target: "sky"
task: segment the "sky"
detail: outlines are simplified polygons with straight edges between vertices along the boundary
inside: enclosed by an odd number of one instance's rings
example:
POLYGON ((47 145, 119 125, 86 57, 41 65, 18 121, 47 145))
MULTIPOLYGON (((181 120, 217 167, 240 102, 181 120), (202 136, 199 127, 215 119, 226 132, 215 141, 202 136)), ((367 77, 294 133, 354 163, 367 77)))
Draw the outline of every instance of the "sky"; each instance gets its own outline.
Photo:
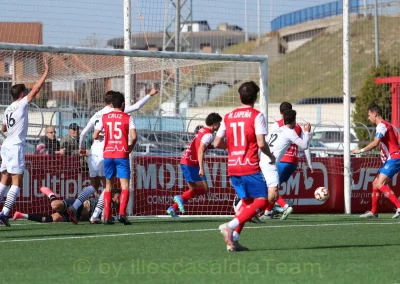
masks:
MULTIPOLYGON (((123 0, 0 0, 0 22, 43 22, 43 38, 44 44, 63 45, 88 45, 89 40, 95 40, 102 45, 108 40, 117 37, 123 36, 123 0)), ((193 20, 207 20, 212 30, 220 23, 225 22, 245 28, 245 3, 247 3, 247 14, 248 32, 257 33, 257 0, 192 0, 193 6, 192 10, 193 20)), ((165 0, 132 0, 132 33, 146 32, 147 34, 162 31, 164 26, 164 17, 171 20, 174 16, 174 9, 169 0, 166 8, 165 0)), ((270 28, 270 21, 277 16, 304 8, 326 3, 333 1, 309 0, 261 0, 261 27, 263 33, 268 32, 270 28)), ((188 15, 189 8, 182 9, 182 15, 188 15)), ((190 0, 186 0, 188 8, 190 0)))

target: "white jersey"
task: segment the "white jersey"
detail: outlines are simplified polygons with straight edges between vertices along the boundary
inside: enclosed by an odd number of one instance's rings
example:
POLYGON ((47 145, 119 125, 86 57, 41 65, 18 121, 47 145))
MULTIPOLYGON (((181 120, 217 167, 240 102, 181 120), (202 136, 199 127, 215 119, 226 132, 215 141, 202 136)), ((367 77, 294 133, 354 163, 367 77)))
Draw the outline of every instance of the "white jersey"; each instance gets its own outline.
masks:
MULTIPOLYGON (((287 126, 282 126, 282 127, 275 129, 266 136, 266 141, 269 145, 270 150, 276 158, 276 163, 278 163, 287 150, 291 144, 295 144, 299 146, 303 150, 308 149, 309 133, 305 132, 302 140, 295 131, 287 126)), ((260 164, 267 164, 271 161, 265 154, 261 153, 260 164)))
POLYGON ((9 106, 6 109, 4 113, 3 124, 5 124, 7 128, 7 133, 8 133, 7 137, 3 143, 2 147, 6 146, 9 147, 15 145, 20 145, 24 146, 25 144, 28 128, 28 99, 26 96, 20 100, 14 102, 9 106))
MULTIPOLYGON (((85 139, 87 135, 101 120, 103 115, 112 111, 114 109, 108 106, 105 106, 104 108, 94 114, 91 118, 86 126, 82 131, 80 135, 80 148, 85 148, 85 139)), ((96 154, 102 154, 104 149, 104 140, 95 140, 94 141, 91 148, 91 153, 96 154)))
MULTIPOLYGON (((112 111, 114 109, 108 106, 106 106, 101 110, 94 114, 85 128, 81 131, 80 138, 80 148, 85 148, 85 139, 87 135, 101 120, 103 115, 112 111)), ((136 111, 143 107, 151 97, 150 95, 146 95, 140 100, 131 106, 126 106, 124 112, 129 113, 136 111)), ((94 141, 91 148, 91 154, 96 155, 103 155, 104 147, 104 139, 94 141)), ((104 132, 100 133, 104 135, 104 132)))

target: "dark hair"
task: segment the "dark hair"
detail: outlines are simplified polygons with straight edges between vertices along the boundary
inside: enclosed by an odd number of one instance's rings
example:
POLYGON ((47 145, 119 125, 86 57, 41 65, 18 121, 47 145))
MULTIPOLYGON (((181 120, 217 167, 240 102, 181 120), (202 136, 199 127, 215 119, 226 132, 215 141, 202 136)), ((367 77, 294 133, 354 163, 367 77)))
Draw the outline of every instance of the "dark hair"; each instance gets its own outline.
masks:
POLYGON ((292 104, 288 102, 282 102, 280 105, 280 112, 282 115, 285 111, 289 110, 292 110, 292 104))
POLYGON ((123 103, 125 102, 125 98, 123 94, 119 92, 113 92, 111 101, 114 108, 121 108, 123 103))
POLYGON ((25 92, 26 88, 24 84, 17 84, 13 86, 12 86, 11 90, 11 94, 13 98, 14 101, 18 99, 19 99, 20 95, 24 92, 25 92))
POLYGON ((283 115, 284 123, 285 125, 294 123, 295 121, 296 123, 296 111, 294 110, 288 110, 284 111, 283 115))
POLYGON ((205 122, 207 126, 211 126, 215 123, 220 123, 222 121, 222 117, 217 113, 210 113, 207 117, 205 121, 205 122))
POLYGON ((380 116, 382 116, 382 108, 379 106, 375 104, 373 105, 372 105, 368 108, 368 112, 369 111, 373 113, 377 113, 380 116))
POLYGON ((113 198, 116 194, 121 194, 121 189, 117 188, 113 188, 111 191, 112 195, 113 198))
POLYGON ((260 89, 259 88, 255 82, 251 81, 250 82, 246 82, 241 85, 238 90, 242 104, 249 105, 251 105, 255 103, 257 99, 257 95, 260 89))
POLYGON ((200 125, 196 126, 196 127, 194 131, 194 134, 198 134, 197 133, 202 127, 203 129, 203 125, 200 125))
POLYGON ((109 91, 105 94, 104 98, 104 102, 107 104, 105 105, 108 105, 112 103, 112 96, 114 92, 115 91, 109 91))

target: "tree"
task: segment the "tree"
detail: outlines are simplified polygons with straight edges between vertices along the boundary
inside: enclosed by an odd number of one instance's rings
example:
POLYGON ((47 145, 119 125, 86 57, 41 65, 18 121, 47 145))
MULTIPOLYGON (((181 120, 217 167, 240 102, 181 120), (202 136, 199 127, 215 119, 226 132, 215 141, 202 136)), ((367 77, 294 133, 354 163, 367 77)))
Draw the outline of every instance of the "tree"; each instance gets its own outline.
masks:
MULTIPOLYGON (((352 115, 355 123, 360 122, 372 128, 372 126, 367 117, 368 107, 374 104, 381 106, 383 111, 383 118, 391 123, 392 104, 391 103, 392 95, 390 91, 390 85, 386 84, 378 85, 374 83, 375 78, 381 77, 400 76, 400 62, 396 62, 390 65, 387 61, 383 61, 377 68, 373 67, 365 80, 360 93, 355 102, 355 109, 352 115)), ((360 141, 370 141, 369 132, 365 129, 355 129, 357 136, 360 141)))

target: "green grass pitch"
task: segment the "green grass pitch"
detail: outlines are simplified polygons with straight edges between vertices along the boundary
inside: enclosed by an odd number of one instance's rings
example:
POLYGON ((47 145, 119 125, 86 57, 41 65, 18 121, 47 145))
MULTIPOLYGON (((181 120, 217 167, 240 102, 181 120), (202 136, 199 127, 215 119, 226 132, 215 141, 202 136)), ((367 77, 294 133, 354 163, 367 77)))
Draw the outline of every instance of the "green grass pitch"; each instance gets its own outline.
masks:
POLYGON ((0 227, 1 283, 207 283, 400 283, 400 221, 391 219, 390 214, 383 214, 377 219, 360 220, 357 215, 292 215, 285 222, 278 219, 269 220, 264 224, 248 224, 241 235, 241 243, 249 247, 251 251, 228 253, 217 227, 229 219, 223 218, 134 219, 132 227, 119 224, 112 226, 81 224, 41 224, 24 221, 12 223, 11 227, 0 227))

